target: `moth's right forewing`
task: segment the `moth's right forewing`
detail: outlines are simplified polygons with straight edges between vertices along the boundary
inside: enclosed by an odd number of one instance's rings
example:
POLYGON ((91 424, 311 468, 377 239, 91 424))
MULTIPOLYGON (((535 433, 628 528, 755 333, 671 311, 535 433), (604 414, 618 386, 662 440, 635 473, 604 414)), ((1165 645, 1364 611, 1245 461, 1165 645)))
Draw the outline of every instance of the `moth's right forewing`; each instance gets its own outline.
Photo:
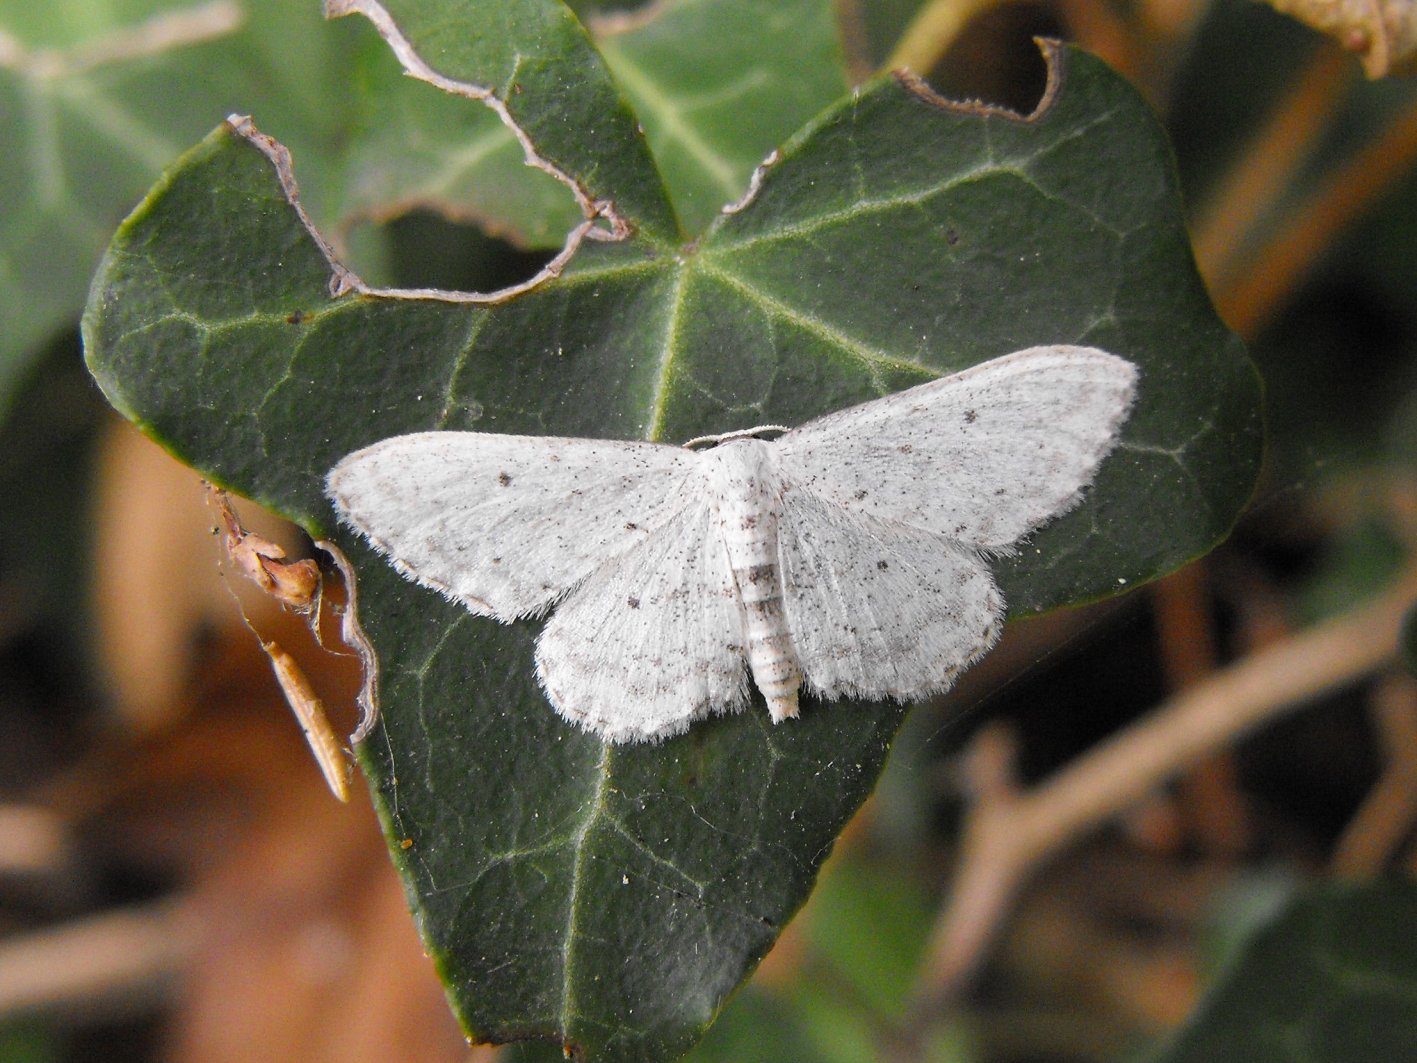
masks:
POLYGON ((981 549, 1005 549, 1040 525, 1073 507, 1118 439, 1135 397, 1137 371, 1129 361, 1095 348, 1054 346, 1027 349, 977 365, 965 371, 823 417, 787 434, 776 443, 779 467, 787 480, 848 511, 927 530, 981 549))
POLYGON ((363 534, 407 576, 464 603, 470 610, 505 621, 542 612, 568 589, 602 565, 642 542, 693 501, 684 487, 697 459, 691 451, 656 444, 458 432, 431 432, 392 437, 346 456, 327 476, 327 491, 343 520, 363 534))

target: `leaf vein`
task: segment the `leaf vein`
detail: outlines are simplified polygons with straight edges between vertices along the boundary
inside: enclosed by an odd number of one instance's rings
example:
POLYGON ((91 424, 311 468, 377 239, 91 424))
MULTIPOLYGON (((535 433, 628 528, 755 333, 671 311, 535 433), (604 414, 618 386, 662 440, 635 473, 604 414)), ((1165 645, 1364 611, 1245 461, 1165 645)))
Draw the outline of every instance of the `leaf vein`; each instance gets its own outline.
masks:
POLYGON ((680 104, 663 91, 662 87, 629 60, 624 51, 602 40, 601 51, 612 64, 615 76, 626 88, 639 97, 639 105, 658 117, 657 130, 665 140, 675 142, 702 167, 730 200, 739 194, 741 181, 737 169, 706 142, 692 126, 684 121, 680 104))
POLYGON ((477 316, 472 323, 467 337, 449 371, 441 408, 435 424, 438 429, 446 428, 453 406, 458 380, 471 356, 481 332, 492 316, 485 313, 477 316))
POLYGON ((938 196, 975 181, 1006 175, 1017 176, 1032 185, 1032 181, 1023 172, 992 164, 965 172, 945 182, 922 189, 875 199, 860 197, 850 206, 817 214, 803 221, 735 239, 729 237, 715 242, 714 251, 739 250, 760 244, 810 236, 833 225, 905 207, 919 206, 938 196))
POLYGON ((866 364, 871 374, 873 387, 883 395, 889 389, 880 374, 886 368, 919 372, 937 378, 941 373, 938 369, 893 354, 850 335, 834 325, 814 315, 792 306, 757 289, 732 274, 713 266, 705 264, 705 271, 772 315, 822 339, 866 364))
POLYGON ((574 1000, 574 949, 579 936, 578 921, 580 906, 580 889, 586 873, 587 841, 592 829, 606 814, 606 801, 609 790, 610 766, 613 759, 613 746, 604 742, 595 768, 597 775, 596 787, 588 803, 584 820, 574 836, 571 883, 569 892, 564 946, 562 951, 563 969, 561 1027, 563 1036, 569 1037, 571 1024, 576 1015, 574 1000))
MULTIPOLYGON (((631 832, 624 823, 614 816, 606 816, 606 822, 614 831, 631 844, 636 850, 656 864, 673 872, 697 890, 699 895, 696 899, 701 901, 708 884, 696 879, 669 860, 659 855, 631 832)), ((659 884, 668 889, 673 889, 665 884, 659 884)))
POLYGON ((663 438, 665 409, 669 393, 669 382, 677 341, 687 270, 681 265, 675 280, 666 317, 665 333, 654 393, 651 403, 651 414, 645 437, 652 442, 663 438))

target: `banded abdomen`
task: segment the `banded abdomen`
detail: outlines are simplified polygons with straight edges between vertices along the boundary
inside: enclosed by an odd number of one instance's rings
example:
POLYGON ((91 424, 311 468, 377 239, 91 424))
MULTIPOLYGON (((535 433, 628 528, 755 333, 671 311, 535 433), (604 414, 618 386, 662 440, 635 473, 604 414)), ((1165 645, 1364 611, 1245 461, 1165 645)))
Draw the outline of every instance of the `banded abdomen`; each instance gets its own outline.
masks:
POLYGON ((778 526, 781 486, 771 455, 771 448, 759 439, 740 439, 719 445, 705 454, 709 492, 745 614, 746 654, 753 680, 764 696, 774 722, 797 715, 802 671, 785 618, 779 557, 778 526))

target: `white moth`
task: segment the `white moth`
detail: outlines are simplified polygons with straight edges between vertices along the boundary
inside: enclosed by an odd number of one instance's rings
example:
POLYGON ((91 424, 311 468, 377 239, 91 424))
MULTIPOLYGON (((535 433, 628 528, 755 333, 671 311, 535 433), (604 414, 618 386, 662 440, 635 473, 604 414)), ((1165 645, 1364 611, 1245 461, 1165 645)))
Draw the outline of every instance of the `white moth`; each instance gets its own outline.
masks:
POLYGON ((1034 347, 809 422, 770 441, 753 437, 763 429, 711 437, 708 450, 638 442, 432 431, 389 438, 347 456, 328 474, 327 489, 341 516, 412 579, 502 623, 555 611, 541 633, 535 655, 538 680, 558 713, 612 742, 655 740, 682 732, 696 719, 745 706, 750 672, 775 722, 797 715, 800 686, 822 698, 917 699, 947 689, 998 637, 1005 606, 984 559, 1011 551, 1027 533, 1072 508, 1115 443, 1134 398, 1137 371, 1130 362, 1092 347, 1034 347))

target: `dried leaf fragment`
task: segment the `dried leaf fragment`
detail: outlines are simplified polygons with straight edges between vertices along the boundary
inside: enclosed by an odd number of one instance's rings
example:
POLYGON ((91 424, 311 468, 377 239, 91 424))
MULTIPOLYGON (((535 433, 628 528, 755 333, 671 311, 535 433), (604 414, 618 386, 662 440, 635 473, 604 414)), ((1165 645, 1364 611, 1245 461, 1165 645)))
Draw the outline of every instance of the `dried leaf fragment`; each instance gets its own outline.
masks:
POLYGON ((1417 73, 1417 0, 1269 0, 1275 8, 1334 38, 1346 49, 1359 54, 1368 78, 1379 78, 1393 73, 1417 73))
POLYGON ((278 544, 243 527, 233 509, 228 495, 220 489, 209 487, 210 498, 223 523, 224 544, 228 554, 245 575, 285 607, 307 614, 311 612, 319 592, 320 578, 317 564, 312 560, 286 561, 286 551, 278 544))

